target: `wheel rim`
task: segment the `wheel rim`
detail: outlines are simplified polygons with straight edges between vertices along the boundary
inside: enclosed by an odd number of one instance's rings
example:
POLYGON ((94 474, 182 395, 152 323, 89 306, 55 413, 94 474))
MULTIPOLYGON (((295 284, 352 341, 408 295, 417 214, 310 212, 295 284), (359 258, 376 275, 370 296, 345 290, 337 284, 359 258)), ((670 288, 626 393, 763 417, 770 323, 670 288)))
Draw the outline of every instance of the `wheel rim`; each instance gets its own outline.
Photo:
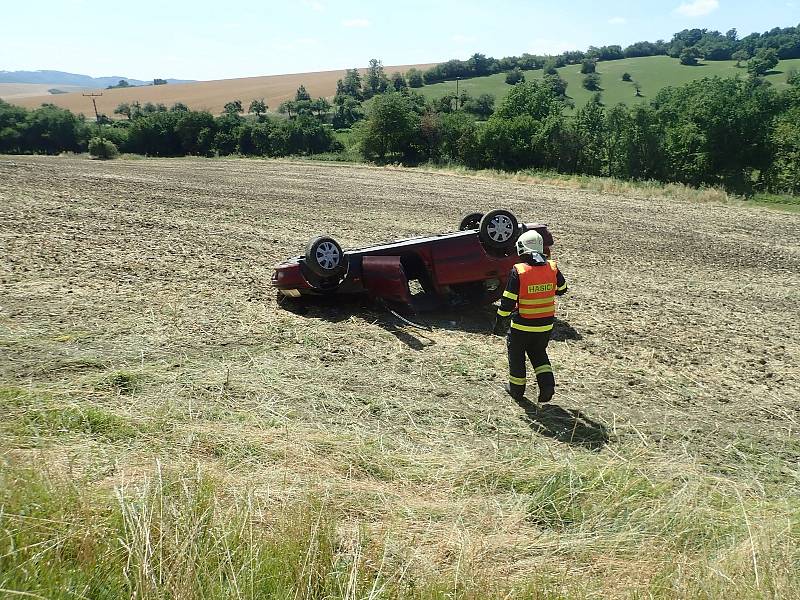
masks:
POLYGON ((316 260, 321 267, 326 270, 332 270, 338 267, 340 263, 341 257, 340 253, 336 245, 330 242, 324 242, 318 246, 315 253, 316 260))
POLYGON ((504 215, 497 215, 491 220, 486 232, 492 240, 499 243, 507 242, 512 236, 514 232, 514 226, 512 220, 508 217, 504 215))

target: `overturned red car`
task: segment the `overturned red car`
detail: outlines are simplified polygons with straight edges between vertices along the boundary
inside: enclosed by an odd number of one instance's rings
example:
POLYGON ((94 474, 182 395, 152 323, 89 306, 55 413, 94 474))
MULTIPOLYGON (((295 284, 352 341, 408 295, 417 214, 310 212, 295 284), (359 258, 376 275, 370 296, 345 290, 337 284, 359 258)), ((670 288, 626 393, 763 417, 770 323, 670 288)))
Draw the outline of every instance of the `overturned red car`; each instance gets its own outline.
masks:
POLYGON ((331 237, 316 237, 309 242, 304 256, 292 258, 278 265, 272 277, 272 284, 283 296, 296 297, 341 294, 366 294, 396 307, 417 311, 430 310, 459 303, 494 302, 502 295, 510 269, 518 260, 515 243, 520 234, 533 229, 542 234, 546 255, 550 254, 553 238, 545 224, 520 223, 510 211, 495 210, 488 213, 470 213, 463 218, 457 232, 399 240, 394 242, 346 251, 331 237))

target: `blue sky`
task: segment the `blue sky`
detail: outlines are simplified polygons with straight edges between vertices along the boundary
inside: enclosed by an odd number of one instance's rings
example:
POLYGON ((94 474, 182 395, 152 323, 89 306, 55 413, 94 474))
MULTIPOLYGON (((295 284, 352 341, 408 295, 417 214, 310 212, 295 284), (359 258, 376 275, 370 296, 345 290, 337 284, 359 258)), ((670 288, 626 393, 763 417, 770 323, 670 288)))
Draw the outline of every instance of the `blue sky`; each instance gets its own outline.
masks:
POLYGON ((557 53, 567 49, 586 49, 589 45, 626 44, 641 40, 669 39, 671 34, 684 28, 737 29, 742 34, 800 24, 800 0, 626 0, 542 2, 538 1, 402 0, 389 3, 355 0, 301 0, 277 2, 233 2, 197 0, 135 0, 123 3, 91 0, 29 0, 3 3, 0 13, 3 35, 0 39, 0 70, 54 69, 100 76, 118 75, 141 79, 164 77, 214 79, 346 68, 365 65, 372 56, 383 60, 385 65, 412 64, 467 57, 476 51, 498 57, 524 53, 557 53))

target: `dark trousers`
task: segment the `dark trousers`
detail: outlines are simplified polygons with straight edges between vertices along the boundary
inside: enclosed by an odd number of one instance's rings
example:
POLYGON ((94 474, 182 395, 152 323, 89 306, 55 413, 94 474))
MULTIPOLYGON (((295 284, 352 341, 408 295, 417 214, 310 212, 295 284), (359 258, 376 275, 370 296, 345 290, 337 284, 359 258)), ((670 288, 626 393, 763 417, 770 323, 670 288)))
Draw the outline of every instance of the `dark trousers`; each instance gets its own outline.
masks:
POLYGON ((526 356, 530 360, 540 390, 555 387, 554 375, 546 349, 550 339, 551 332, 526 332, 510 328, 507 338, 507 343, 510 379, 511 388, 513 392, 524 393, 526 384, 526 356))

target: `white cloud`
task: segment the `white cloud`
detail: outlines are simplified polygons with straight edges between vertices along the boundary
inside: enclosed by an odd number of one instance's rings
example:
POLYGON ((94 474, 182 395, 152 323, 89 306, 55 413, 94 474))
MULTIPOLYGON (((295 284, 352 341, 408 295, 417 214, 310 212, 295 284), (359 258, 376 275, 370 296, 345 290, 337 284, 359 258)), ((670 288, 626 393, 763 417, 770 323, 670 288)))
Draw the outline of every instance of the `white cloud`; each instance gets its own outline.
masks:
POLYGON ((616 16, 609 19, 608 23, 612 25, 623 25, 627 23, 627 19, 623 17, 617 16, 616 16))
POLYGON ((456 43, 471 43, 476 41, 476 38, 473 36, 469 36, 461 34, 457 34, 452 36, 451 40, 456 43))
POLYGON ((692 0, 694 1, 682 3, 676 10, 677 13, 684 16, 693 17, 708 15, 718 9, 720 4, 718 0, 692 0))
POLYGON ((342 23, 343 26, 349 28, 364 28, 369 27, 370 23, 368 19, 362 18, 357 18, 355 19, 343 20, 342 23))

